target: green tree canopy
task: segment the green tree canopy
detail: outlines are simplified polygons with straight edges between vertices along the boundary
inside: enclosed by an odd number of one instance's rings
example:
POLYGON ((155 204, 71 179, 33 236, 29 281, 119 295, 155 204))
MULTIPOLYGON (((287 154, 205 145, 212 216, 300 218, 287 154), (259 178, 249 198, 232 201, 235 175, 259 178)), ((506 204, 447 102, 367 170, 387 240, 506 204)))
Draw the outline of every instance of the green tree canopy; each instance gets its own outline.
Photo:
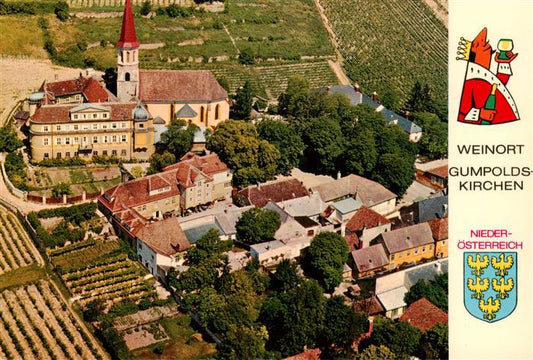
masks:
POLYGON ((255 58, 253 50, 250 48, 244 48, 239 55, 239 63, 243 64, 244 65, 253 65, 255 62, 255 58))
POLYGON ((378 160, 373 178, 381 184, 396 194, 400 197, 403 195, 414 179, 414 172, 415 172, 412 159, 404 157, 399 153, 385 153, 378 160))
POLYGON ((54 12, 56 16, 59 20, 63 22, 69 19, 69 6, 66 1, 61 0, 57 2, 54 6, 54 12))
POLYGON ((314 237, 307 251, 306 261, 310 274, 320 282, 328 292, 332 292, 342 281, 342 277, 343 267, 348 257, 349 248, 343 237, 336 233, 330 232, 323 232, 314 237))
POLYGON ((278 172, 284 174, 289 174, 293 167, 297 167, 304 148, 304 145, 301 139, 296 132, 286 123, 282 121, 270 120, 263 120, 258 124, 257 129, 260 139, 266 140, 277 148, 280 153, 280 157, 278 161, 278 172))
POLYGON ((405 294, 404 301, 409 305, 420 298, 424 297, 437 306, 446 312, 448 311, 448 276, 447 272, 442 274, 438 274, 433 280, 426 281, 422 279, 418 280, 416 284, 411 287, 408 293, 405 294))
POLYGON ((187 125, 185 121, 173 119, 165 132, 161 134, 161 141, 166 149, 175 156, 176 159, 179 159, 191 149, 194 137, 194 133, 199 129, 196 125, 192 124, 187 125))
POLYGON ((268 337, 268 333, 264 327, 255 328, 253 327, 230 325, 229 329, 225 334, 221 343, 217 345, 217 352, 216 356, 218 359, 231 360, 248 360, 263 359, 265 354, 265 341, 268 337))
POLYGON ((298 286, 302 280, 302 277, 298 274, 297 265, 296 263, 288 259, 284 259, 277 265, 276 272, 272 274, 272 288, 280 292, 286 292, 298 286))
POLYGON ((17 135, 15 131, 11 125, 5 125, 0 128, 0 152, 6 152, 10 153, 17 149, 23 145, 22 141, 18 139, 17 135))
POLYGON ((344 150, 344 139, 339 124, 334 120, 322 117, 310 120, 305 129, 303 136, 303 140, 306 147, 304 151, 306 165, 314 171, 321 174, 334 174, 338 168, 338 161, 344 150))
POLYGON ((232 117, 236 119, 243 120, 250 120, 250 115, 252 110, 253 100, 254 95, 251 82, 248 79, 243 86, 238 89, 234 97, 235 103, 232 109, 232 117))
POLYGON ((221 159, 234 171, 233 177, 235 186, 246 186, 271 179, 277 172, 277 163, 280 157, 280 153, 275 146, 264 140, 259 139, 255 126, 253 124, 241 121, 227 120, 220 124, 209 138, 207 144, 208 149, 218 154, 221 159))
POLYGON ((371 345, 365 349, 356 356, 355 360, 396 360, 397 358, 396 354, 393 353, 387 346, 383 345, 375 346, 376 345, 371 345))
POLYGON ((173 154, 168 151, 164 151, 162 154, 156 153, 151 155, 149 160, 150 166, 148 170, 148 174, 153 174, 161 171, 166 167, 176 162, 176 158, 174 154, 173 154))
POLYGON ((384 318, 374 318, 373 331, 369 340, 369 343, 378 347, 382 345, 388 347, 393 353, 397 355, 399 359, 406 359, 417 354, 419 349, 419 343, 421 336, 420 330, 406 322, 400 322, 393 324, 391 320, 384 318))
POLYGON ((308 81, 301 75, 294 75, 289 78, 286 91, 280 95, 279 102, 279 112, 284 115, 292 117, 296 119, 304 119, 308 117, 310 105, 310 86, 308 81))
POLYGON ((420 113, 415 113, 413 119, 414 122, 422 127, 423 131, 422 137, 418 143, 419 149, 421 154, 426 156, 430 159, 438 159, 447 156, 448 143, 447 124, 441 121, 435 114, 424 112, 420 113))
POLYGON ((274 239, 274 235, 281 225, 280 216, 277 212, 271 210, 260 208, 253 208, 244 212, 236 224, 236 232, 237 240, 249 244, 254 244, 272 240, 274 239))
POLYGON ((141 15, 145 16, 149 15, 152 10, 152 5, 151 1, 147 0, 144 0, 141 6, 140 13, 141 15))
POLYGON ((448 340, 448 323, 438 323, 428 330, 422 335, 421 342, 422 353, 426 359, 449 359, 448 340))

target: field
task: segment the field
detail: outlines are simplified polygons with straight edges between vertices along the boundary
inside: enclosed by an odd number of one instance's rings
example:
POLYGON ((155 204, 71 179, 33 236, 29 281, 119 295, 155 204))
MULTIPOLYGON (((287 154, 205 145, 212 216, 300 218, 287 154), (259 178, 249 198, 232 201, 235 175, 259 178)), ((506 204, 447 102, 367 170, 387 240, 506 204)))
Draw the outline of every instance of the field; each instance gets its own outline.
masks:
POLYGON ((52 251, 50 255, 52 262, 55 266, 59 266, 63 270, 68 270, 73 269, 79 266, 79 264, 90 264, 96 260, 100 260, 107 254, 120 248, 119 242, 115 240, 101 241, 103 240, 86 240, 72 245, 52 251))
POLYGON ((344 59, 344 67, 352 81, 359 84, 364 93, 369 94, 375 91, 382 93, 391 88, 396 88, 407 96, 416 80, 428 84, 434 91, 433 97, 442 102, 446 102, 447 80, 447 29, 423 0, 390 0, 386 1, 374 0, 367 1, 357 0, 319 0, 336 36, 340 51, 344 59))
POLYGON ((56 289, 50 282, 42 280, 35 284, 4 291, 0 295, 0 358, 51 359, 100 359, 107 358, 106 354, 99 348, 69 310, 56 289))
POLYGON ((38 261, 42 264, 41 258, 31 240, 15 215, 2 206, 0 206, 0 275, 10 271, 28 266, 38 261))
POLYGON ((126 255, 121 255, 110 258, 89 265, 63 272, 61 276, 63 281, 75 299, 83 306, 93 300, 101 300, 105 302, 109 305, 126 299, 135 301, 140 299, 153 293, 153 286, 143 279, 146 272, 138 263, 128 259, 126 255))

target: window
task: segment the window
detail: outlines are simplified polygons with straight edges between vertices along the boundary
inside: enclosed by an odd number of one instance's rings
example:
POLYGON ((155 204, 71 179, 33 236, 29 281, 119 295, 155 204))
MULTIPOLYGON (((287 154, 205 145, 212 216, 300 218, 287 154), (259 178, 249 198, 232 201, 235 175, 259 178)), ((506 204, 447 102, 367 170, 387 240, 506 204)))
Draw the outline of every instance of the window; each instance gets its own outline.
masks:
POLYGON ((61 125, 57 125, 56 127, 56 131, 61 131, 61 125))
POLYGON ((94 151, 93 154, 94 156, 98 156, 98 151, 94 151))
POLYGON ((443 240, 442 243, 442 245, 445 245, 446 244, 446 240, 443 240))
POLYGON ((115 129, 117 128, 117 124, 116 123, 112 123, 112 128, 115 129))
POLYGON ((92 128, 93 130, 97 130, 98 128, 98 124, 92 124, 92 128))
POLYGON ((58 152, 56 157, 57 159, 61 159, 61 152, 58 152))
POLYGON ((402 254, 401 252, 398 254, 398 258, 402 258, 402 254))
POLYGON ((117 137, 118 136, 114 135, 112 137, 112 142, 114 143, 118 142, 117 137))
POLYGON ((121 127, 124 128, 126 128, 126 123, 121 123, 121 127))
POLYGON ((62 141, 61 142, 61 138, 56 138, 56 145, 61 145, 62 141))
POLYGON ((103 136, 103 142, 106 143, 108 142, 108 136, 103 136))
MULTIPOLYGON (((130 81, 131 78, 130 73, 126 73, 125 76, 125 81, 130 81)), ((128 56, 129 58, 129 53, 128 56)))
POLYGON ((48 159, 49 157, 49 153, 45 152, 47 153, 44 153, 44 159, 48 159))
POLYGON ((48 146, 49 144, 49 140, 48 138, 44 138, 43 140, 43 144, 44 146, 48 146))
POLYGON ((112 156, 117 156, 117 150, 112 150, 112 156))
POLYGON ((215 120, 219 120, 220 114, 219 115, 220 111, 220 106, 218 105, 216 105, 215 110, 215 120))
POLYGON ((76 119, 74 120, 78 119, 78 115, 76 114, 74 114, 73 117, 73 119, 76 119))
POLYGON ((66 158, 70 158, 70 152, 66 152, 65 155, 66 158))
POLYGON ((103 116, 104 119, 108 118, 108 114, 106 113, 104 113, 103 116))
POLYGON ((432 243, 429 247, 430 250, 433 250, 433 245, 432 243))
POLYGON ((395 255, 393 254, 392 253, 390 257, 391 261, 395 259, 395 255))
POLYGON ((79 137, 74 137, 73 139, 73 143, 76 144, 80 143, 79 142, 79 137))
POLYGON ((103 156, 107 156, 108 154, 107 150, 103 150, 103 156))
POLYGON ((48 126, 44 126, 43 129, 44 132, 48 132, 49 131, 49 127, 48 126))
POLYGON ((98 143, 98 136, 93 136, 93 143, 98 143))
POLYGON ((106 124, 102 124, 102 129, 107 129, 107 125, 106 124))
POLYGON ((121 152, 121 156, 126 156, 127 155, 127 151, 124 149, 122 149, 121 152))
POLYGON ((200 110, 201 110, 200 113, 200 121, 203 122, 204 122, 205 112, 205 110, 203 106, 202 106, 200 110))
POLYGON ((66 138, 65 139, 65 143, 66 145, 70 145, 70 138, 68 137, 66 138))
POLYGON ((425 246, 423 247, 422 248, 422 252, 423 254, 426 250, 425 246))
POLYGON ((127 135, 122 135, 121 140, 123 142, 127 142, 127 135))
POLYGON ((144 128, 144 124, 139 124, 139 128, 144 128))
POLYGON ((74 130, 79 130, 79 125, 73 125, 74 130))
POLYGON ((407 251, 406 254, 406 256, 410 256, 410 251, 407 251))
POLYGON ((95 113, 93 115, 94 120, 95 119, 99 116, 95 113))
POLYGON ((414 254, 418 254, 419 250, 417 249, 415 249, 414 252, 414 254))
POLYGON ((435 183, 436 182, 436 178, 433 174, 431 177, 431 183, 435 183))

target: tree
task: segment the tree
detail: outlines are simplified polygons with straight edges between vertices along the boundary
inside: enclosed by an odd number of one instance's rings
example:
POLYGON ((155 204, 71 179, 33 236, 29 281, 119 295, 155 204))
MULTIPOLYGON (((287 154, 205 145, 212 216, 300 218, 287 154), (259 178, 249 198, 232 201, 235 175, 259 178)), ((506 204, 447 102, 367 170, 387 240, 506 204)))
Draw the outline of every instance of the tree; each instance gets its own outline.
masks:
POLYGON ((253 96, 253 92, 251 83, 247 80, 243 86, 237 90, 235 97, 235 104, 232 110, 232 114, 235 119, 246 120, 250 120, 250 116, 252 109, 253 96))
POLYGON ((405 294, 404 300, 408 306, 409 305, 420 298, 424 297, 447 313, 448 309, 448 274, 446 273, 435 275, 435 279, 427 281, 422 279, 418 280, 416 284, 411 287, 408 293, 405 294))
POLYGON ((245 65, 252 65, 255 63, 255 59, 253 51, 251 48, 244 48, 239 55, 239 63, 245 65))
POLYGON ((431 92, 429 87, 427 84, 423 85, 418 81, 416 81, 412 89, 408 99, 406 103, 406 109, 411 112, 434 112, 435 106, 433 99, 431 97, 431 92))
POLYGON ((414 179, 414 174, 415 172, 412 159, 401 155, 401 153, 386 153, 379 158, 375 168, 373 178, 381 184, 396 194, 400 197, 403 195, 414 179))
POLYGON ((165 132, 161 134, 161 141, 169 152, 173 154, 177 160, 180 158, 191 149, 194 137, 194 133, 199 129, 196 125, 192 124, 187 125, 185 121, 173 119, 165 132))
POLYGON ((71 189, 69 185, 65 183, 61 182, 57 184, 52 188, 52 196, 55 197, 59 197, 65 195, 70 195, 71 193, 71 189))
POLYGON ((285 122, 273 120, 263 120, 258 124, 257 129, 260 138, 267 141, 276 147, 280 153, 280 158, 278 162, 278 172, 284 174, 289 174, 293 167, 297 167, 304 148, 304 145, 301 139, 295 131, 287 124, 285 122))
POLYGON ((341 283, 342 279, 343 266, 347 260, 349 249, 347 244, 343 237, 338 234, 331 232, 323 232, 314 237, 307 251, 306 261, 310 274, 315 278, 323 285, 327 292, 331 292, 341 283))
POLYGON ((402 93, 396 86, 390 86, 381 91, 379 99, 380 103, 387 108, 396 113, 400 111, 402 103, 402 93))
POLYGON ((317 341, 325 316, 325 299, 320 285, 314 280, 304 280, 301 285, 284 293, 278 293, 268 297, 263 302, 260 314, 260 320, 267 328, 269 336, 267 344, 267 349, 281 352, 283 357, 290 356, 302 352, 306 345, 308 349, 317 347, 317 341))
POLYGON ((383 345, 388 347, 392 352, 402 359, 407 359, 411 356, 416 355, 419 349, 419 343, 421 336, 420 330, 406 322, 399 322, 394 325, 391 320, 384 318, 374 318, 373 331, 369 340, 370 344, 377 346, 383 345))
POLYGON ((448 340, 448 323, 438 323, 431 328, 426 331, 422 336, 421 341, 421 345, 422 353, 426 359, 449 359, 448 340))
POLYGON ((152 10, 152 5, 151 1, 147 0, 143 2, 140 10, 140 14, 143 16, 145 16, 149 15, 152 10))
POLYGON ((356 360, 396 360, 397 357, 387 346, 383 345, 378 346, 370 345, 356 357, 356 360))
POLYGON ((12 126, 8 125, 4 125, 4 126, 0 128, 0 152, 6 152, 10 153, 23 145, 22 141, 18 139, 18 137, 15 131, 12 126))
POLYGON ((187 259, 191 265, 196 265, 201 263, 211 257, 218 257, 223 251, 228 250, 225 242, 220 240, 220 232, 216 229, 211 229, 199 239, 197 241, 194 247, 190 249, 187 253, 187 259))
POLYGON ((273 240, 275 232, 277 231, 281 224, 280 219, 280 215, 276 212, 268 209, 258 208, 253 208, 244 212, 236 224, 236 236, 239 241, 249 244, 254 244, 263 242, 273 240))
POLYGON ((259 139, 257 132, 253 124, 241 121, 227 120, 219 125, 207 141, 207 148, 217 154, 234 172, 233 176, 234 184, 240 186, 246 186, 254 183, 263 182, 272 178, 277 172, 277 165, 280 155, 275 146, 264 140, 259 139))
POLYGON ((225 77, 218 77, 217 80, 221 87, 225 89, 229 94, 230 91, 230 85, 228 79, 225 77))
POLYGON ((306 147, 304 151, 305 164, 316 173, 325 174, 334 174, 338 167, 338 161, 344 150, 344 141, 339 124, 334 120, 327 118, 317 118, 311 119, 304 132, 303 136, 303 140, 306 147))
POLYGON ((65 22, 69 17, 69 5, 64 1, 62 0, 57 2, 54 6, 54 12, 56 16, 60 21, 65 22))
POLYGON ((165 167, 175 163, 176 159, 175 155, 165 150, 162 154, 156 153, 151 155, 149 160, 150 166, 148 170, 148 174, 153 174, 162 171, 165 167))
POLYGON ((448 141, 447 130, 447 124, 440 121, 437 115, 425 112, 420 113, 415 113, 413 120, 416 124, 422 127, 423 131, 422 137, 418 143, 419 149, 421 154, 426 156, 432 160, 441 158, 447 156, 448 141))
POLYGON ((341 296, 334 296, 326 301, 325 310, 325 319, 327 319, 320 331, 320 340, 321 346, 325 354, 331 352, 335 355, 343 354, 344 358, 351 353, 351 347, 355 339, 367 330, 368 326, 368 320, 366 316, 362 314, 354 312, 352 308, 344 304, 344 298, 341 296))
POLYGON ((294 75, 289 78, 286 91, 280 96, 279 103, 279 109, 280 113, 298 119, 303 119, 309 116, 310 100, 310 86, 308 81, 301 75, 294 75))
POLYGON ((242 326, 231 325, 223 338, 221 343, 217 345, 217 352, 216 356, 218 359, 231 360, 252 360, 264 358, 265 348, 265 340, 269 337, 264 327, 257 328, 242 326))
POLYGON ((297 287, 302 281, 302 277, 298 273, 297 268, 297 264, 289 259, 284 259, 277 265, 276 272, 272 274, 272 288, 280 292, 286 292, 292 289, 297 287))

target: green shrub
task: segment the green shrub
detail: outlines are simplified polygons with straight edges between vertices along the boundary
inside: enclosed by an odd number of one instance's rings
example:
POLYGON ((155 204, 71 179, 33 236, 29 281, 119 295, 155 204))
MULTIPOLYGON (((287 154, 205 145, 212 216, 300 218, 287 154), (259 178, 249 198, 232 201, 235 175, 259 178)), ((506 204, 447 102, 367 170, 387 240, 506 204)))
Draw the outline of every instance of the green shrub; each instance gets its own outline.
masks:
POLYGON ((67 159, 47 159, 42 161, 38 163, 39 166, 48 167, 63 167, 78 166, 82 166, 86 165, 86 161, 82 159, 78 158, 69 158, 67 159))
POLYGON ((164 343, 158 343, 158 344, 154 346, 153 351, 155 354, 162 355, 164 351, 165 347, 164 343))
POLYGON ((52 188, 52 196, 55 197, 60 197, 64 195, 70 195, 72 192, 70 186, 67 184, 62 182, 57 184, 52 188))
POLYGON ((0 152, 6 152, 10 153, 17 149, 23 145, 22 141, 18 139, 18 137, 13 127, 8 125, 4 125, 4 126, 0 128, 0 152))
POLYGON ((69 17, 69 6, 65 1, 61 0, 56 3, 54 8, 54 12, 56 16, 60 21, 65 22, 69 17))

